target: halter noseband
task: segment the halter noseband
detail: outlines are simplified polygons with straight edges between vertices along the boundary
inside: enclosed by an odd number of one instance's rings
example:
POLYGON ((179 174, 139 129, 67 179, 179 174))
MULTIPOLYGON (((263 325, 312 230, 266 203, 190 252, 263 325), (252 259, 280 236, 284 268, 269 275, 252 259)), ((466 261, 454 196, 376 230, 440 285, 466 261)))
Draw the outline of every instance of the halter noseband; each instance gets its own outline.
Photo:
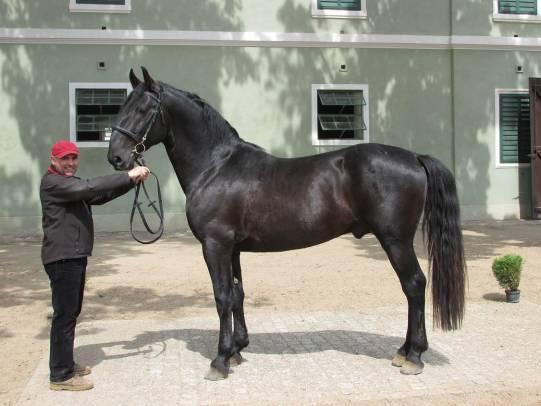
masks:
POLYGON ((112 129, 119 132, 124 135, 129 137, 136 143, 132 151, 132 153, 138 157, 142 155, 146 150, 145 142, 147 138, 149 132, 151 128, 152 128, 159 113, 162 119, 162 121, 165 125, 165 121, 163 115, 163 111, 161 107, 161 92, 156 96, 149 92, 145 92, 146 94, 157 102, 157 108, 153 112, 145 131, 141 139, 139 139, 139 136, 133 132, 125 128, 118 126, 113 126, 112 129))

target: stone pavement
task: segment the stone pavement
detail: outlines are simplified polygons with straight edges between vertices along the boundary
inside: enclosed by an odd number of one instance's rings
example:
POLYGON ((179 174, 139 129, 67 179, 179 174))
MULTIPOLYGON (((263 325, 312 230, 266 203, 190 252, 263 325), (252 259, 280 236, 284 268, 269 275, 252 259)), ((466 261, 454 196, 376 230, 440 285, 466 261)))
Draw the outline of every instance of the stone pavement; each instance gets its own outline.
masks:
POLYGON ((96 385, 93 390, 79 393, 53 392, 48 389, 48 354, 45 354, 19 400, 19 405, 91 405, 294 404, 342 403, 367 400, 382 402, 421 396, 518 390, 541 385, 541 306, 524 301, 518 304, 491 302, 468 304, 465 325, 458 332, 444 333, 427 326, 430 349, 424 354, 425 370, 420 376, 403 376, 389 361, 404 339, 407 316, 405 308, 385 307, 366 313, 310 313, 304 314, 260 313, 246 314, 251 343, 243 354, 248 361, 232 369, 228 380, 212 382, 203 379, 217 346, 218 318, 190 318, 166 321, 135 320, 86 322, 78 326, 76 355, 79 360, 93 367, 92 379, 96 385))

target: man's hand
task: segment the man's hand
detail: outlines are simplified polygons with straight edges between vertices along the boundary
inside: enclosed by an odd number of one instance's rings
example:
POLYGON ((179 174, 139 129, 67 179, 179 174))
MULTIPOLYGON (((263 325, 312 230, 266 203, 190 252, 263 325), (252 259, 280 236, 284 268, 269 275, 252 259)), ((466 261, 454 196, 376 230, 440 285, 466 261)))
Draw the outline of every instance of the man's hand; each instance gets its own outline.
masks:
POLYGON ((130 179, 136 183, 138 183, 142 182, 146 180, 150 173, 150 169, 144 166, 136 166, 128 172, 130 179))

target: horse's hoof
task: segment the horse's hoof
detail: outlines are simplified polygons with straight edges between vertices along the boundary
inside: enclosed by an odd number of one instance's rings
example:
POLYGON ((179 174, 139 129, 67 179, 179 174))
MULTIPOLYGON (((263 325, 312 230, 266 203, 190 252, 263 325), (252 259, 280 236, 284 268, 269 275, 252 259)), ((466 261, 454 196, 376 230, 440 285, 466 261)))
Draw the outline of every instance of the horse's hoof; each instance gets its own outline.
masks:
POLYGON ((400 372, 405 375, 415 375, 419 374, 423 372, 424 365, 422 362, 419 364, 414 363, 408 360, 405 360, 401 368, 400 372))
POLYGON ((242 363, 246 361, 242 356, 240 353, 236 353, 231 357, 229 361, 229 365, 232 367, 238 366, 242 363))
POLYGON ((392 361, 392 365, 396 367, 402 367, 406 361, 406 356, 402 354, 398 353, 394 356, 394 357, 392 361))
POLYGON ((207 373, 204 378, 211 381, 216 381, 225 379, 228 377, 228 373, 226 371, 225 373, 220 371, 215 368, 211 367, 207 373))

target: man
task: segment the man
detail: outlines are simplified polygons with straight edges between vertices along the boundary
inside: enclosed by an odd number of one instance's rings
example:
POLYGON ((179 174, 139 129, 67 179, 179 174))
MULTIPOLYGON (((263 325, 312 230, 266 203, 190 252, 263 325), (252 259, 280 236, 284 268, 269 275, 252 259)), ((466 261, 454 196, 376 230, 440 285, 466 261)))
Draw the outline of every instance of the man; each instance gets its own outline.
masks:
POLYGON ((82 179, 75 176, 79 165, 79 148, 73 143, 62 139, 52 146, 50 160, 51 164, 41 181, 40 196, 42 207, 42 223, 43 229, 42 262, 49 277, 52 293, 53 316, 50 337, 50 390, 87 390, 92 388, 93 384, 81 376, 91 374, 91 368, 74 363, 73 355, 75 326, 82 306, 87 260, 92 252, 94 235, 91 205, 103 204, 129 191, 136 183, 144 181, 151 171, 146 167, 136 167, 128 172, 121 172, 110 175, 87 179, 82 179))

